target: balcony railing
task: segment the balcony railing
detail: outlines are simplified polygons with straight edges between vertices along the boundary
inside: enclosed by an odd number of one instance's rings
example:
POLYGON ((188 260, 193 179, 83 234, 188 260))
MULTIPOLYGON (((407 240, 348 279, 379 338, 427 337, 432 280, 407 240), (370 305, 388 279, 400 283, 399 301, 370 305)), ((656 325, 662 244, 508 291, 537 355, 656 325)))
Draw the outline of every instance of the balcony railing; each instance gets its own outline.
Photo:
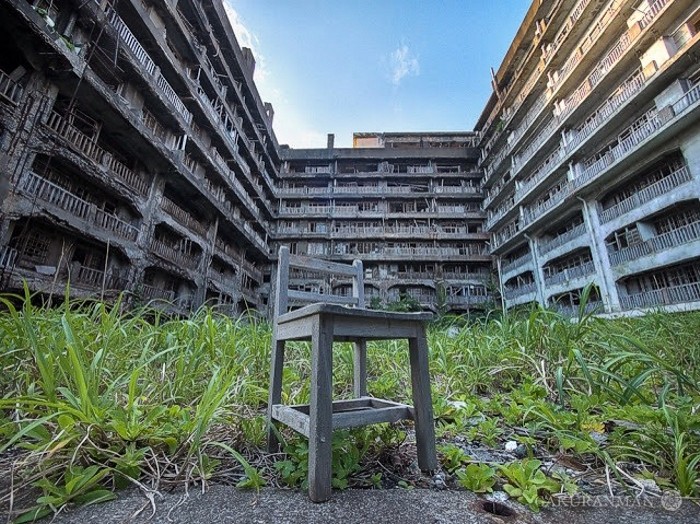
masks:
POLYGON ((9 246, 2 246, 0 249, 0 268, 14 267, 15 261, 17 257, 17 250, 9 246))
POLYGON ((700 84, 697 84, 692 88, 676 102, 672 105, 673 113, 674 115, 678 115, 685 111, 689 107, 700 100, 700 84))
POLYGON ((507 241, 518 233, 522 228, 520 221, 511 222, 493 235, 493 242, 492 249, 496 249, 502 245, 507 241))
POLYGON ((662 252, 668 249, 700 240, 700 221, 698 221, 661 234, 653 237, 648 240, 638 243, 610 253, 610 260, 612 265, 618 265, 631 260, 635 260, 644 256, 662 252))
POLYGON ((451 295, 447 294, 446 301, 449 305, 479 305, 489 301, 493 298, 488 295, 475 294, 473 295, 451 295))
POLYGON ((131 224, 113 215, 108 213, 101 209, 95 207, 94 223, 100 227, 128 240, 135 241, 139 233, 139 229, 131 224))
POLYGON ((44 202, 61 209, 78 218, 88 222, 128 240, 135 241, 138 234, 138 228, 100 209, 96 205, 85 200, 52 182, 43 178, 33 172, 29 172, 22 177, 20 185, 22 191, 44 202))
POLYGON ((555 273, 547 275, 545 275, 545 283, 549 286, 555 285, 570 280, 590 276, 595 274, 595 268, 594 263, 590 261, 577 266, 571 267, 555 273))
POLYGON ((93 205, 87 201, 73 194, 67 190, 29 171, 22 179, 20 187, 22 191, 37 198, 38 199, 61 209, 76 217, 88 221, 93 205))
MULTIPOLYGON (((487 272, 483 273, 475 272, 462 272, 446 271, 442 273, 442 278, 448 280, 484 280, 488 279, 490 274, 487 272)), ((434 274, 431 278, 435 278, 434 274)))
MULTIPOLYGON (((581 313, 581 306, 576 304, 554 304, 554 309, 563 316, 571 318, 576 317, 581 313)), ((600 313, 604 312, 604 306, 602 301, 588 301, 583 308, 583 314, 600 313)))
POLYGON ((61 137, 75 147, 86 156, 98 164, 101 163, 105 152, 93 139, 77 129, 66 119, 56 111, 52 111, 47 120, 46 125, 61 137))
POLYGON ((199 264, 199 260, 190 254, 183 252, 172 246, 156 238, 151 241, 151 250, 167 260, 174 263, 194 270, 199 264))
POLYGON ((15 105, 19 103, 23 92, 23 87, 8 76, 4 71, 0 71, 0 97, 1 97, 15 105))
POLYGON ((119 35, 126 45, 132 52, 139 63, 141 63, 149 74, 153 74, 156 69, 156 65, 145 50, 141 45, 125 23, 113 8, 107 6, 106 13, 109 21, 117 31, 119 35))
POLYGON ((540 255, 544 255, 557 248, 577 238, 579 238, 586 234, 586 225, 582 223, 573 228, 555 237, 548 241, 538 244, 538 252, 540 255))
POLYGON ((686 284, 661 288, 656 290, 650 290, 619 297, 623 309, 630 309, 690 302, 700 301, 700 281, 686 284))
POLYGON ((84 155, 100 165, 105 160, 108 167, 112 173, 113 173, 130 187, 143 195, 148 194, 148 188, 145 181, 130 169, 101 147, 97 145, 95 141, 72 125, 67 119, 55 111, 52 111, 47 120, 46 125, 62 138, 68 142, 84 155))
POLYGON ((575 189, 579 188, 605 170, 611 165, 625 156, 639 144, 654 134, 662 125, 657 112, 653 108, 620 134, 627 137, 618 142, 618 144, 609 150, 600 158, 591 164, 577 177, 573 179, 572 184, 575 189))
POLYGON ((523 220, 523 226, 529 225, 531 223, 548 211, 560 203, 571 194, 571 183, 566 181, 553 193, 549 193, 549 197, 546 201, 541 201, 535 205, 524 209, 523 220))
POLYGON ((641 69, 639 69, 625 81, 621 85, 617 90, 607 101, 597 108, 595 112, 586 119, 586 123, 570 138, 566 145, 567 152, 571 151, 580 144, 583 140, 589 136, 601 125, 609 119, 612 114, 628 100, 641 90, 645 83, 645 77, 641 69))
POLYGON ((660 12, 671 0, 655 0, 649 7, 646 11, 645 16, 640 20, 640 24, 641 28, 644 28, 651 24, 660 12))
POLYGON ((72 272, 71 276, 73 281, 93 289, 98 289, 104 285, 111 288, 109 280, 105 275, 104 271, 84 266, 79 266, 75 272, 72 272))
POLYGON ((512 300, 518 297, 522 296, 526 294, 535 293, 537 288, 535 282, 531 282, 514 288, 505 288, 504 293, 506 300, 512 300))
POLYGON ((600 212, 600 218, 602 222, 607 222, 643 205, 657 197, 666 194, 675 188, 693 180, 688 167, 684 166, 665 177, 636 192, 613 206, 600 212))
POLYGON ((156 76, 156 83, 164 95, 173 105, 177 111, 185 120, 189 125, 192 121, 193 117, 175 91, 162 74, 162 73, 123 20, 112 7, 108 6, 105 11, 110 24, 114 27, 127 48, 133 53, 136 59, 144 68, 148 74, 156 76))
POLYGON ((175 292, 171 290, 167 290, 154 286, 146 284, 142 284, 142 294, 144 299, 151 300, 164 300, 170 302, 174 301, 175 297, 175 292))
POLYGON ((163 197, 162 205, 162 209, 182 225, 204 237, 207 235, 207 228, 186 211, 166 197, 163 197))
POLYGON ((533 259, 531 253, 529 252, 503 265, 501 269, 502 274, 510 272, 518 268, 527 264, 531 263, 533 259))
POLYGON ((149 189, 147 184, 144 179, 111 155, 110 155, 107 163, 110 170, 113 173, 124 182, 143 196, 147 196, 149 189))

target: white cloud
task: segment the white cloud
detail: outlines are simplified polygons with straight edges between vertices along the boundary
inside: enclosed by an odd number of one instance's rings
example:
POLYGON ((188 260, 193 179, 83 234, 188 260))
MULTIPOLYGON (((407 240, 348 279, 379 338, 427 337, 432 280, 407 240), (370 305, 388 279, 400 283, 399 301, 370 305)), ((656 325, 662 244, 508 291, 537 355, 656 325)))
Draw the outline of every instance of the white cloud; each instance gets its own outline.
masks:
POLYGON ((261 97, 264 101, 272 103, 275 112, 273 127, 279 142, 297 148, 326 147, 326 135, 313 129, 302 115, 298 113, 295 104, 290 104, 274 74, 269 68, 266 60, 260 49, 260 42, 256 35, 247 27, 244 20, 228 1, 224 1, 224 7, 239 45, 251 49, 256 60, 254 80, 261 97))
POLYGON ((404 78, 408 76, 418 76, 420 73, 420 64, 417 56, 412 54, 407 44, 403 43, 390 54, 390 70, 391 81, 393 85, 398 87, 404 78))

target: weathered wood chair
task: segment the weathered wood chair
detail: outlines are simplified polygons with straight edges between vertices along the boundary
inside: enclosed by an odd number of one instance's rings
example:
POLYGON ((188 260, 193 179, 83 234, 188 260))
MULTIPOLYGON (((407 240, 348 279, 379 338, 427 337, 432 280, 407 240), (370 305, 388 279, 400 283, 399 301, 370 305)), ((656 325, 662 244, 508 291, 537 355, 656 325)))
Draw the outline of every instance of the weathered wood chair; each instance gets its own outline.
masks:
POLYGON ((396 313, 364 309, 363 264, 357 259, 352 266, 291 254, 286 246, 279 249, 271 360, 271 374, 267 420, 268 424, 268 445, 270 452, 277 452, 279 447, 273 423, 282 423, 309 438, 309 498, 315 502, 327 501, 331 495, 331 446, 332 430, 407 419, 415 420, 418 462, 421 471, 436 470, 435 438, 428 365, 428 348, 424 322, 432 316, 425 313, 396 313), (368 340, 408 339, 412 386, 413 407, 367 396, 366 344, 368 340), (308 340, 312 341, 310 405, 281 405, 282 380, 285 345, 287 340, 308 340), (289 274, 290 266, 324 274, 335 274, 353 278, 352 296, 327 295, 289 289, 289 274), (334 341, 349 341, 354 343, 354 399, 332 402, 332 346, 334 341), (313 303, 287 313, 290 300, 313 303))

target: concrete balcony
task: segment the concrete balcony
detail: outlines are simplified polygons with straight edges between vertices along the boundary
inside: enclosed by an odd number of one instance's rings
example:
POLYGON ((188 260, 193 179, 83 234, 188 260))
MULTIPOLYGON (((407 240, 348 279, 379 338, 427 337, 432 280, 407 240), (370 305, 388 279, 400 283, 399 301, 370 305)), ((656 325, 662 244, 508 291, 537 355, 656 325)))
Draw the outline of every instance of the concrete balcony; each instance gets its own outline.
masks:
POLYGON ((154 238, 151 242, 150 247, 152 252, 169 261, 181 267, 192 269, 196 269, 199 264, 199 258, 187 253, 181 251, 175 247, 168 244, 161 240, 154 238))
POLYGON ((530 283, 526 284, 512 288, 504 288, 504 294, 505 298, 510 301, 522 296, 536 293, 537 287, 535 281, 530 283))
MULTIPOLYGON (((553 309, 563 316, 570 318, 578 317, 581 312, 581 306, 576 304, 553 304, 553 309)), ((602 301, 588 301, 583 308, 583 314, 589 314, 604 313, 605 311, 604 305, 602 301)))
POLYGON ((105 289, 116 290, 124 289, 126 283, 125 279, 113 276, 109 270, 105 274, 105 271, 80 265, 72 269, 70 274, 71 280, 71 284, 93 290, 105 289))
POLYGON ((474 219, 483 217, 483 211, 477 206, 472 207, 463 205, 453 205, 449 206, 441 205, 437 205, 434 211, 427 211, 427 213, 436 213, 441 218, 447 218, 456 217, 460 218, 470 214, 475 215, 474 219))
POLYGON ((636 121, 619 135, 627 137, 619 141, 618 144, 609 150, 600 158, 591 164, 578 176, 571 181, 571 185, 573 189, 578 189, 590 181, 595 178, 613 164, 625 157, 641 143, 656 133, 663 125, 656 110, 652 109, 636 121))
POLYGON ((148 186, 143 179, 97 144, 93 139, 83 133, 67 121, 63 116, 53 110, 47 119, 46 126, 71 145, 79 152, 97 164, 106 166, 109 170, 128 186, 143 196, 148 195, 148 186))
POLYGON ((161 208, 176 221, 189 230, 193 231, 206 239, 207 233, 207 227, 196 220, 193 216, 166 197, 163 197, 161 208))
POLYGON ((241 275, 229 276, 221 273, 215 270, 210 269, 208 276, 209 280, 213 282, 218 286, 220 290, 232 293, 240 288, 241 284, 241 275))
POLYGON ((486 230, 490 230, 505 216, 510 212, 516 209, 514 199, 511 197, 508 201, 502 204, 500 208, 496 209, 493 213, 491 213, 484 226, 486 230))
POLYGON ((692 177, 689 168, 685 166, 670 174, 666 177, 642 189, 613 206, 599 212, 601 222, 605 223, 625 214, 634 209, 636 209, 654 199, 668 193, 674 189, 692 181, 692 177))
POLYGON ((532 175, 519 186, 516 183, 516 188, 514 197, 516 202, 520 202, 539 182, 546 178, 558 167, 561 161, 563 149, 559 146, 555 151, 548 156, 535 170, 532 175))
POLYGON ((173 106, 176 110, 177 114, 181 115, 189 125, 192 121, 193 117, 173 88, 164 77, 159 69, 125 23, 119 16, 114 9, 108 6, 105 11, 108 21, 115 29, 126 46, 132 53, 137 62, 140 63, 148 74, 155 76, 156 84, 164 96, 173 106))
POLYGON ((570 181, 567 181, 560 186, 554 193, 550 193, 548 199, 535 204, 535 205, 523 209, 523 227, 524 227, 532 223, 548 211, 555 207, 572 193, 572 185, 570 181))
MULTIPOLYGON (((605 31, 611 22, 616 19, 624 3, 624 2, 613 2, 597 21, 588 31, 573 53, 568 58, 559 72, 556 80, 551 87, 553 93, 564 83, 579 64, 583 62, 586 55, 600 39, 600 37, 605 31)), ((616 43, 613 48, 617 47, 616 43)))
MULTIPOLYGON (((534 157, 553 132, 595 88, 608 73, 621 59, 636 40, 640 32, 630 29, 619 38, 586 78, 561 105, 561 112, 552 118, 545 128, 514 161, 516 171, 534 157)), ((622 4, 621 2, 612 6, 592 29, 583 44, 572 54, 559 72, 557 79, 551 87, 551 98, 585 56, 596 40, 593 35, 599 35, 612 20, 622 4)), ((534 105, 524 120, 511 137, 510 148, 515 148, 519 139, 526 134, 532 123, 539 118, 540 111, 547 103, 546 91, 534 105)), ((625 92, 619 98, 609 101, 614 105, 619 106, 641 89, 644 82, 643 76, 630 79, 625 92)), ((639 25, 642 29, 651 23, 671 0, 656 0, 645 16, 646 24, 639 25)), ((575 137, 574 142, 567 147, 567 153, 571 150, 603 122, 592 122, 581 136, 575 137)), ((608 106, 605 111, 613 112, 608 106)))
POLYGON ((278 212, 280 216, 302 216, 325 215, 329 214, 332 211, 330 206, 301 207, 289 207, 283 206, 279 208, 278 212))
MULTIPOLYGON (((444 280, 455 281, 485 281, 489 278, 490 274, 489 273, 467 272, 448 272, 446 271, 442 273, 442 277, 444 280)), ((434 276, 431 278, 435 278, 434 276)))
POLYGON ((582 223, 578 225, 562 234, 555 237, 545 242, 538 243, 537 249, 539 255, 544 255, 552 251, 557 248, 584 236, 587 232, 585 224, 582 223))
POLYGON ((462 307, 479 306, 489 302, 492 300, 492 297, 488 295, 451 295, 447 294, 446 301, 447 305, 454 307, 462 307))
POLYGON ((437 277, 435 272, 404 271, 399 271, 392 277, 400 280, 427 280, 434 281, 437 277))
POLYGON ((502 279, 507 281, 506 275, 511 274, 515 275, 520 273, 527 268, 533 263, 533 259, 532 254, 529 252, 501 266, 502 279))
POLYGON ((565 269, 562 271, 547 275, 544 276, 545 284, 549 287, 576 279, 592 276, 596 274, 595 266, 592 261, 580 265, 565 269))
POLYGON ((553 116, 535 138, 532 139, 524 150, 514 158, 514 167, 513 177, 515 177, 530 160, 538 153, 542 150, 542 146, 552 137, 554 136, 561 122, 561 117, 553 116))
POLYGON ((23 92, 23 87, 10 78, 6 73, 0 70, 0 98, 14 105, 17 105, 21 99, 23 92))
POLYGON ((175 300, 175 292, 171 290, 166 290, 161 288, 146 284, 142 284, 141 289, 141 293, 143 298, 147 300, 162 300, 172 302, 175 300))
POLYGON ((553 40, 551 45, 543 52, 543 60, 548 61, 551 57, 555 55, 571 31, 571 29, 586 8, 591 2, 591 0, 579 0, 572 10, 566 21, 553 40))
POLYGON ((683 303, 696 302, 700 301, 700 281, 686 284, 666 287, 659 289, 645 291, 628 295, 620 295, 620 301, 622 308, 626 310, 653 307, 683 303))
POLYGON ((269 249, 265 241, 261 235, 256 231, 254 229, 249 222, 244 222, 243 227, 244 231, 248 233, 249 237, 263 252, 268 253, 269 249))
POLYGON ((687 92, 674 103, 660 111, 652 109, 643 115, 618 135, 626 137, 587 166, 579 175, 562 186, 554 197, 530 209, 525 209, 523 222, 525 227, 529 225, 577 191, 599 178, 633 154, 638 154, 641 147, 653 140, 660 132, 679 120, 686 113, 698 107, 700 99, 700 84, 697 84, 687 92))
POLYGON ((287 196, 308 195, 327 195, 332 193, 332 188, 326 187, 276 187, 275 189, 277 196, 283 198, 287 196))
POLYGON ((22 178, 19 184, 20 190, 26 194, 51 206, 62 210, 72 216, 126 240, 135 241, 138 235, 139 229, 131 224, 98 208, 95 204, 89 202, 32 172, 28 172, 22 178))
POLYGON ((686 225, 674 230, 663 233, 643 242, 615 251, 611 251, 609 254, 610 261, 613 266, 619 265, 649 255, 661 253, 675 247, 695 242, 700 240, 700 221, 686 225))
POLYGON ((497 232, 493 234, 492 252, 502 246, 507 242, 513 238, 522 230, 522 226, 520 222, 511 222, 505 227, 497 232))
POLYGON ((613 114, 622 106, 639 92, 645 84, 645 76, 640 68, 623 82, 613 95, 603 104, 597 108, 593 114, 586 118, 586 123, 574 133, 568 140, 566 144, 566 152, 568 153, 572 151, 582 142, 604 123, 608 121, 613 114))

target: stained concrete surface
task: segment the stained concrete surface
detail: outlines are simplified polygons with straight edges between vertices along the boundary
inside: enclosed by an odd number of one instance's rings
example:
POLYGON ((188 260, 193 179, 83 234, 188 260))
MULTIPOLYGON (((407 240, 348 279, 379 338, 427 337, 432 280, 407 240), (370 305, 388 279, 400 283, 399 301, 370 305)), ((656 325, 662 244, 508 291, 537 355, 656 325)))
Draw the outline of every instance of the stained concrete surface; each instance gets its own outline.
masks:
POLYGON ((537 514, 511 502, 506 503, 512 512, 510 516, 495 515, 484 509, 484 500, 469 492, 395 489, 391 490, 350 490, 334 493, 330 501, 323 504, 315 504, 309 501, 304 492, 268 488, 260 491, 241 491, 225 486, 213 486, 204 494, 197 490, 191 490, 186 494, 181 491, 154 496, 155 510, 140 491, 121 492, 117 500, 107 503, 63 512, 52 521, 56 524, 114 524, 137 523, 168 524, 230 524, 315 524, 339 522, 345 524, 424 524, 428 523, 481 524, 502 524, 513 523, 548 524, 561 523, 572 524, 592 522, 596 524, 643 524, 700 523, 700 505, 685 500, 679 509, 672 511, 663 508, 659 498, 638 505, 630 498, 614 504, 604 500, 588 501, 588 507, 577 505, 551 507, 537 514))

